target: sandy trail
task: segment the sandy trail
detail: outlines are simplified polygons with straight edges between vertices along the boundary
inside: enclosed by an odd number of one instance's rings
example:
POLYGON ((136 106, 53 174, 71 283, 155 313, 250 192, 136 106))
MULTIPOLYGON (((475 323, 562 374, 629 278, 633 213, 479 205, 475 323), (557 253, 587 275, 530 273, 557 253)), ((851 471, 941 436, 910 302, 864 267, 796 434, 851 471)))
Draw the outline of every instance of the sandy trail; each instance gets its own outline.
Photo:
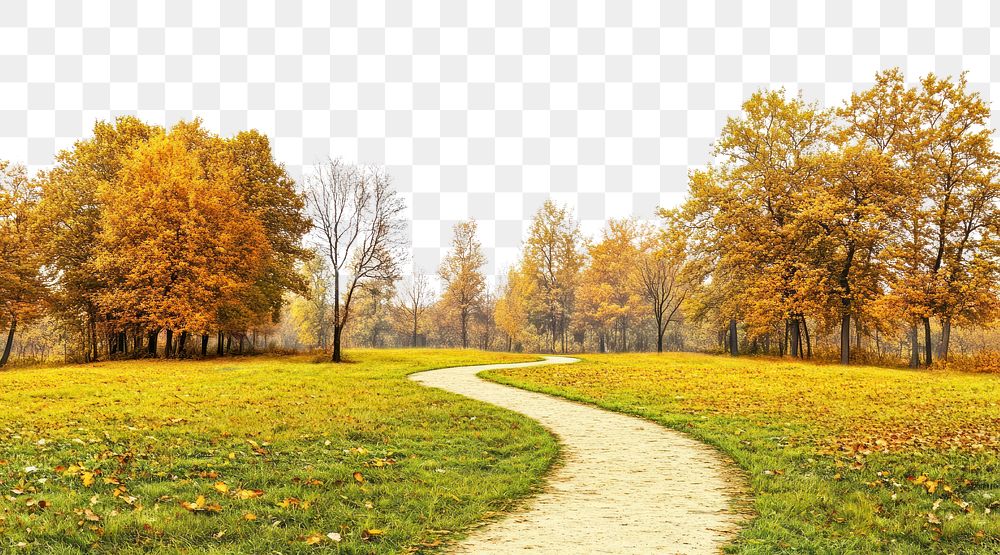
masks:
POLYGON ((743 518, 730 510, 733 501, 744 488, 741 480, 718 452, 684 435, 645 420, 558 398, 485 381, 475 375, 488 369, 570 363, 577 360, 563 357, 546 357, 546 361, 451 368, 417 373, 410 378, 421 383, 513 410, 536 420, 558 437, 562 446, 562 463, 549 476, 544 490, 514 512, 473 531, 469 537, 455 546, 455 553, 615 553, 716 553, 735 534, 743 518))

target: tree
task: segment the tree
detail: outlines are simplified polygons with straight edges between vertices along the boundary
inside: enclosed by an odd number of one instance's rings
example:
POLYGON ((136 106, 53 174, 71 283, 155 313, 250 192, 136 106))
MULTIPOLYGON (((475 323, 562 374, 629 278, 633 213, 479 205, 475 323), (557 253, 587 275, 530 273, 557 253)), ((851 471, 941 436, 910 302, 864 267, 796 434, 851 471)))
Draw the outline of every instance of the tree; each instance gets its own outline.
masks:
POLYGON ((299 334, 299 338, 302 343, 314 345, 324 350, 328 347, 329 331, 332 307, 329 273, 325 262, 325 258, 321 253, 316 253, 302 264, 301 273, 306 284, 306 292, 298 296, 291 304, 291 314, 299 334))
POLYGON ((811 239, 806 248, 814 255, 817 264, 829 268, 826 283, 827 297, 833 302, 832 311, 840 317, 840 362, 850 364, 851 321, 871 299, 879 295, 884 271, 880 264, 881 253, 894 238, 891 232, 892 224, 900 215, 913 193, 895 163, 898 138, 904 135, 914 108, 913 95, 907 93, 900 71, 893 70, 877 74, 875 87, 854 94, 836 114, 845 122, 833 137, 832 152, 820 159, 823 170, 818 179, 808 185, 796 218, 804 228, 799 233, 811 239))
MULTIPOLYGON (((1000 262, 992 248, 996 230, 996 215, 1000 192, 998 173, 1000 159, 993 149, 989 107, 976 92, 969 91, 964 73, 957 81, 938 78, 932 74, 921 80, 917 113, 919 118, 914 165, 917 181, 924 191, 925 201, 916 209, 926 211, 926 217, 920 218, 928 225, 929 253, 930 312, 941 320, 942 333, 939 355, 947 360, 952 322, 957 320, 975 323, 989 321, 996 304, 996 286, 1000 262)), ((930 365, 932 361, 931 329, 929 315, 923 318, 925 337, 925 364, 930 365)))
POLYGON ((98 310, 96 299, 104 287, 103 278, 94 266, 103 206, 99 198, 99 189, 115 183, 127 153, 131 152, 154 135, 162 133, 162 128, 149 125, 131 116, 123 116, 112 122, 95 122, 92 138, 76 142, 72 149, 60 152, 56 157, 56 167, 39 175, 40 198, 34 228, 44 264, 45 279, 53 285, 50 300, 55 310, 65 322, 79 327, 85 361, 98 359, 98 322, 105 320, 98 310))
POLYGON ((7 323, 7 334, 0 353, 0 367, 5 366, 8 361, 19 322, 37 311, 42 294, 42 285, 39 278, 39 259, 32 236, 31 223, 37 198, 37 191, 28 178, 24 167, 0 160, 0 322, 7 323))
POLYGON ((440 265, 439 274, 444 284, 442 301, 458 313, 462 348, 468 347, 468 335, 469 321, 485 290, 485 278, 481 270, 487 261, 482 252, 481 245, 476 237, 477 225, 473 219, 454 225, 452 247, 440 265))
POLYGON ((529 325, 529 299, 535 295, 534 281, 521 270, 522 265, 510 268, 501 289, 502 292, 498 299, 494 309, 494 319, 498 328, 507 338, 506 350, 510 351, 524 339, 529 325))
POLYGON ((219 309, 235 302, 258 280, 269 244, 260 221, 247 215, 246 206, 225 180, 206 178, 198 158, 177 136, 161 134, 135 149, 122 165, 119 182, 101 186, 98 197, 105 209, 101 212, 99 242, 94 265, 106 283, 95 302, 103 311, 114 315, 119 325, 133 325, 146 329, 164 329, 168 330, 166 356, 172 355, 172 331, 182 331, 177 351, 183 351, 188 333, 205 333, 218 327, 219 309))
POLYGON ((636 278, 636 262, 640 256, 638 225, 632 220, 611 220, 602 233, 601 241, 588 247, 588 263, 581 273, 576 294, 577 300, 577 320, 583 322, 598 335, 600 353, 606 351, 609 342, 614 343, 618 351, 626 351, 628 347, 628 333, 631 322, 639 317, 642 301, 636 278))
MULTIPOLYGON (((657 340, 657 352, 663 352, 663 340, 668 324, 675 319, 682 304, 690 293, 690 277, 685 274, 683 240, 676 234, 680 227, 676 225, 658 233, 647 230, 641 244, 637 257, 639 262, 637 275, 643 297, 651 309, 656 326, 657 340)), ((677 213, 661 212, 662 216, 669 219, 677 213)), ((735 333, 731 330, 730 340, 735 341, 735 333)), ((730 350, 735 355, 735 348, 730 350)))
POLYGON ((397 293, 397 303, 406 318, 412 333, 410 345, 414 347, 418 347, 418 339, 419 325, 422 317, 431 303, 431 291, 429 281, 426 274, 418 270, 404 283, 397 293))
POLYGON ((284 165, 275 161, 268 137, 256 130, 247 130, 227 140, 224 145, 234 169, 232 184, 250 213, 261 221, 268 244, 263 264, 265 269, 247 297, 259 307, 257 320, 276 320, 284 301, 286 291, 303 292, 306 285, 297 269, 298 265, 312 254, 303 247, 303 238, 311 228, 311 223, 304 213, 305 199, 296 189, 294 181, 288 176, 284 165))
POLYGON ((784 321, 793 356, 800 354, 802 324, 807 314, 819 312, 828 303, 818 294, 824 273, 812 263, 807 245, 809 237, 795 231, 796 213, 800 210, 804 194, 822 171, 821 156, 828 148, 831 119, 830 113, 799 98, 786 98, 784 90, 754 93, 744 104, 741 117, 728 119, 714 148, 719 165, 691 175, 691 193, 683 211, 695 243, 704 247, 712 287, 725 294, 712 300, 723 319, 730 321, 730 330, 735 329, 732 320, 741 317, 745 319, 748 334, 754 337, 772 332, 778 322, 784 321))
POLYGON ((336 160, 331 159, 317 166, 308 184, 307 197, 320 247, 333 274, 333 324, 334 328, 332 362, 342 362, 341 339, 343 331, 349 320, 352 300, 359 287, 369 282, 393 282, 398 276, 398 263, 401 257, 400 238, 402 223, 400 219, 404 206, 391 185, 389 177, 381 170, 356 168, 336 160))
POLYGON ((567 208, 558 206, 548 199, 536 214, 531 224, 528 238, 525 243, 522 270, 535 284, 532 308, 549 337, 549 350, 555 353, 557 341, 561 341, 561 350, 566 352, 566 334, 573 309, 577 280, 584 261, 584 255, 581 248, 582 240, 578 226, 567 208))

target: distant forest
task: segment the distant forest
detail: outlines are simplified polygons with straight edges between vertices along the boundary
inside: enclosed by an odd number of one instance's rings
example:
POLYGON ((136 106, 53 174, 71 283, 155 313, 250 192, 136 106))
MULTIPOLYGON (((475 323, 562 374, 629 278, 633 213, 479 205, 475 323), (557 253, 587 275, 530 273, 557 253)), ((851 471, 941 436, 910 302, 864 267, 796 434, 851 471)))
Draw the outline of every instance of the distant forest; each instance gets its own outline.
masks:
POLYGON ((573 352, 695 350, 796 357, 855 363, 943 365, 997 370, 1000 309, 1000 158, 994 148, 989 107, 964 79, 927 76, 911 87, 898 70, 888 70, 836 108, 826 109, 783 90, 757 92, 725 125, 713 148, 713 163, 690 173, 688 198, 681 207, 660 210, 657 223, 612 219, 598 238, 583 237, 569 207, 546 202, 532 219, 518 262, 492 287, 482 272, 486 262, 474 220, 456 224, 450 250, 439 267, 405 276, 404 204, 384 171, 331 159, 317 165, 303 183, 295 183, 273 155, 266 135, 250 130, 225 139, 205 129, 197 119, 165 129, 128 116, 95 125, 93 136, 58 154, 54 168, 29 177, 23 165, 0 161, 0 347, 0 364, 54 360, 88 361, 132 357, 203 357, 280 350, 321 350, 338 362, 345 347, 456 346, 498 350, 573 352))

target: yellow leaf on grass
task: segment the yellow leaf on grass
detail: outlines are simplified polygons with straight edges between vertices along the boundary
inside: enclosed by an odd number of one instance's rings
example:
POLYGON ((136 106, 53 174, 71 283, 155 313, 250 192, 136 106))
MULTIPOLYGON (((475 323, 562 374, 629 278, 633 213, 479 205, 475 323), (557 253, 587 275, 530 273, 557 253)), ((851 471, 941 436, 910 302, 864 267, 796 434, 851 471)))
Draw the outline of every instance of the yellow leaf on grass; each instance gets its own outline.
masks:
POLYGON ((353 475, 354 479, 359 483, 364 483, 365 479, 361 472, 355 472, 353 475))
POLYGON ((257 518, 256 514, 252 513, 247 513, 243 515, 244 520, 251 521, 256 520, 257 518))
POLYGON ((94 479, 94 474, 91 472, 85 472, 81 474, 81 480, 84 487, 89 487, 93 485, 95 480, 94 479))
POLYGON ((208 504, 204 496, 198 496, 195 502, 191 502, 183 501, 180 503, 182 507, 191 512, 220 512, 222 507, 218 504, 208 504))
POLYGON ((235 491, 235 496, 239 499, 245 500, 262 496, 264 492, 261 490, 257 490, 239 489, 235 491))
POLYGON ((230 490, 229 489, 228 485, 224 482, 220 481, 215 483, 213 487, 217 491, 221 493, 226 493, 230 490))

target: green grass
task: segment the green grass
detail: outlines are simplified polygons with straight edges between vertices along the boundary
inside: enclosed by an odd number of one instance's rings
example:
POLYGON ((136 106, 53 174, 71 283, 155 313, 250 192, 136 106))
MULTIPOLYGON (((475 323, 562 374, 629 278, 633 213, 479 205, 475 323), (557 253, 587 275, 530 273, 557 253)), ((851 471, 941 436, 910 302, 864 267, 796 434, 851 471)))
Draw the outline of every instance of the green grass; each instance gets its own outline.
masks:
POLYGON ((457 536, 475 522, 503 509, 535 488, 557 455, 556 441, 538 425, 519 415, 410 382, 405 375, 420 370, 457 365, 529 360, 534 357, 470 351, 350 351, 351 364, 314 364, 306 358, 251 358, 177 362, 139 361, 14 370, 0 373, 0 552, 96 553, 297 553, 301 552, 390 553, 427 548, 457 536), (189 511, 181 503, 196 503, 200 495, 209 511, 189 511), (342 535, 339 544, 327 537, 328 532, 342 535))
POLYGON ((761 358, 736 358, 691 354, 584 355, 584 363, 546 367, 507 369, 486 373, 490 379, 520 387, 550 393, 649 418, 718 447, 747 472, 754 516, 728 550, 737 553, 795 552, 800 553, 1000 553, 1000 376, 808 364, 761 358))

